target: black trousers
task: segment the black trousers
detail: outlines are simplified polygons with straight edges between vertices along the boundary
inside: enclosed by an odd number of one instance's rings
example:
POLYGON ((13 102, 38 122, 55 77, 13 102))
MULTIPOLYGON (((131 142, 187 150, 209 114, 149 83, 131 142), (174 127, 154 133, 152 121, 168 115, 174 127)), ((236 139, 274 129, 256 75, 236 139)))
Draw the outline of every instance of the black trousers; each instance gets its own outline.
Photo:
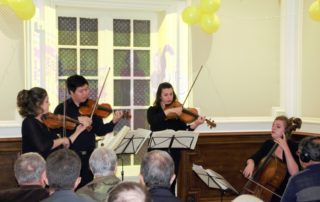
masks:
POLYGON ((77 188, 78 189, 82 187, 92 181, 94 176, 93 175, 90 169, 89 163, 89 159, 91 155, 92 151, 76 151, 76 152, 79 156, 81 160, 81 169, 80 173, 81 181, 77 188))

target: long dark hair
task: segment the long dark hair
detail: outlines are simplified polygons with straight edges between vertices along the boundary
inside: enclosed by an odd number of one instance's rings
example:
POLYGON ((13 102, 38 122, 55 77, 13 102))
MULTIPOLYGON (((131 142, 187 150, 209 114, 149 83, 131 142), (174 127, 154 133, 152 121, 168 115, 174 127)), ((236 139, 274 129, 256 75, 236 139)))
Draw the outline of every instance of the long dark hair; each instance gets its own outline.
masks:
POLYGON ((154 106, 158 106, 158 107, 160 106, 161 98, 161 94, 163 89, 170 89, 170 87, 173 91, 173 102, 177 100, 177 97, 175 92, 171 84, 167 82, 162 82, 164 83, 159 84, 156 95, 156 98, 154 102, 154 106))
POLYGON ((20 91, 17 96, 17 106, 19 109, 19 114, 23 117, 30 115, 36 116, 44 111, 41 109, 41 105, 43 104, 45 97, 46 99, 47 94, 46 90, 42 88, 38 87, 34 87, 29 90, 25 90, 25 89, 20 91))

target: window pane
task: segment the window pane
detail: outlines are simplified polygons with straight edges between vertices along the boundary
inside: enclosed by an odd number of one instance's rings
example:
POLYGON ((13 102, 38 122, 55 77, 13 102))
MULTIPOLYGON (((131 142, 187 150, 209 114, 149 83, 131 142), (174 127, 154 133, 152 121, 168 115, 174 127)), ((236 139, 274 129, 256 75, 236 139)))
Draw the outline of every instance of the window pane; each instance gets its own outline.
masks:
POLYGON ((80 52, 80 73, 85 76, 97 76, 98 72, 98 50, 94 49, 81 49, 80 52))
POLYGON ((69 98, 69 94, 66 89, 65 86, 66 86, 65 84, 66 80, 62 79, 64 80, 60 79, 62 80, 59 80, 59 85, 58 83, 59 87, 58 86, 59 90, 58 88, 59 92, 59 103, 63 102, 64 100, 69 98))
POLYGON ((76 29, 77 25, 76 18, 72 17, 58 17, 58 41, 59 45, 76 45, 77 43, 76 29))
POLYGON ((126 20, 114 19, 113 24, 113 33, 114 37, 113 40, 114 46, 130 46, 130 20, 126 20))
POLYGON ((149 47, 150 45, 150 21, 144 20, 134 20, 134 41, 134 46, 137 47, 149 47))
POLYGON ((96 100, 97 99, 98 91, 98 81, 96 80, 89 80, 88 78, 89 87, 90 91, 89 94, 89 98, 96 100))
POLYGON ((91 45, 93 46, 98 45, 98 20, 96 19, 80 18, 80 45, 91 45))
POLYGON ((150 51, 146 50, 135 50, 134 53, 134 76, 149 76, 150 74, 150 51))
MULTIPOLYGON (((120 120, 115 126, 113 131, 116 135, 122 128, 122 127, 126 125, 126 126, 130 127, 131 123, 130 125, 130 119, 123 119, 125 118, 121 119, 120 120)), ((116 109, 119 110, 127 111, 129 109, 116 109)))
POLYGON ((76 74, 77 64, 77 54, 76 49, 71 49, 59 48, 59 76, 69 76, 75 74, 76 74))
MULTIPOLYGON (((134 129, 140 128, 144 128, 148 129, 149 127, 149 125, 147 121, 147 110, 145 109, 137 109, 135 110, 134 111, 134 129)), ((140 165, 144 154, 147 152, 148 147, 147 140, 144 145, 138 153, 137 155, 134 155, 134 165, 140 165)))
POLYGON ((130 50, 114 50, 114 76, 130 76, 130 50))
POLYGON ((149 127, 149 125, 147 121, 147 109, 138 109, 134 110, 134 129, 140 128, 144 128, 148 129, 149 127))
MULTIPOLYGON (((89 94, 89 98, 94 99, 94 100, 97 99, 97 80, 88 80, 90 90, 89 94)), ((63 102, 65 99, 65 84, 66 80, 62 79, 60 79, 59 82, 59 103, 63 102)), ((66 97, 68 100, 69 96, 68 91, 66 94, 66 97)))
POLYGON ((117 106, 130 106, 130 80, 114 80, 114 105, 117 106))
POLYGON ((134 105, 139 106, 149 106, 150 90, 150 81, 148 80, 134 80, 134 105))

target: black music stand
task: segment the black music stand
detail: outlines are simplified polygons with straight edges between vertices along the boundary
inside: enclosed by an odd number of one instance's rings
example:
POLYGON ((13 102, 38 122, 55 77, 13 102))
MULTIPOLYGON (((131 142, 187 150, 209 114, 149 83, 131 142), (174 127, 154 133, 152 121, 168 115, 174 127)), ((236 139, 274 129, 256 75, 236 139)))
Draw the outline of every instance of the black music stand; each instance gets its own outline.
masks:
POLYGON ((196 145, 198 137, 199 134, 191 131, 181 131, 167 130, 163 130, 165 131, 161 131, 153 132, 150 138, 149 143, 149 148, 152 149, 168 149, 169 154, 170 153, 170 149, 174 148, 179 149, 194 149, 196 145))
POLYGON ((124 170, 122 154, 137 154, 144 144, 147 138, 149 138, 151 131, 144 129, 136 129, 138 130, 130 131, 120 140, 118 145, 115 146, 114 150, 116 154, 120 155, 121 161, 122 171, 121 169, 121 174, 122 182, 124 179, 124 170))
POLYGON ((194 164, 193 165, 192 169, 208 187, 218 189, 220 192, 220 196, 221 202, 223 201, 223 199, 224 193, 228 192, 235 195, 239 195, 240 193, 222 176, 216 172, 213 171, 209 169, 206 169, 206 170, 201 166, 194 164))

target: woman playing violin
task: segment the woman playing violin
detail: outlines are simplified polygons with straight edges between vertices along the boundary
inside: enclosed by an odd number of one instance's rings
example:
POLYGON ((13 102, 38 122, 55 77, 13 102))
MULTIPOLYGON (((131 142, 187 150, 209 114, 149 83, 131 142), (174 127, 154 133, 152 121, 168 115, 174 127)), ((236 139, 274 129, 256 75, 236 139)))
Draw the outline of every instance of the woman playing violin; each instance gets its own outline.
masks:
MULTIPOLYGON (((194 130, 198 126, 204 122, 204 117, 200 116, 190 125, 188 125, 179 119, 179 115, 181 115, 183 109, 182 106, 178 107, 169 107, 169 105, 177 101, 177 97, 175 93, 171 84, 166 82, 159 85, 156 95, 156 99, 153 106, 149 107, 147 114, 147 119, 149 124, 152 131, 159 131, 167 129, 172 129, 176 131, 179 130, 194 130), (176 114, 178 118, 168 119, 166 116, 173 113, 176 114)), ((180 157, 180 149, 170 149, 170 153, 175 163, 175 174, 177 175, 180 157)), ((174 194, 175 186, 175 180, 173 184, 172 182, 171 190, 174 194)))
MULTIPOLYGON (((246 177, 251 178, 254 172, 254 170, 260 162, 268 153, 274 145, 274 143, 278 145, 275 150, 273 154, 276 157, 286 164, 287 167, 286 172, 284 179, 279 187, 275 191, 275 193, 281 196, 285 188, 288 181, 289 177, 296 174, 299 170, 298 162, 298 156, 295 154, 298 148, 298 144, 289 139, 287 139, 286 134, 290 134, 292 132, 290 129, 295 123, 296 128, 300 128, 301 124, 301 120, 298 118, 293 118, 289 119, 285 116, 279 116, 275 118, 275 119, 272 125, 272 129, 271 133, 272 139, 264 142, 260 149, 252 156, 247 160, 247 164, 242 174, 246 177)), ((271 201, 280 201, 280 197, 273 195, 271 201)))
POLYGON ((22 90, 18 93, 17 100, 17 105, 19 109, 20 116, 24 117, 22 124, 22 153, 31 152, 37 152, 45 158, 54 150, 62 146, 69 147, 69 143, 75 140, 78 136, 85 128, 84 126, 80 125, 76 128, 75 132, 70 136, 70 141, 67 137, 59 138, 56 132, 48 127, 43 123, 42 116, 48 113, 49 109, 49 99, 46 90, 38 87, 34 87, 29 90, 22 90))

